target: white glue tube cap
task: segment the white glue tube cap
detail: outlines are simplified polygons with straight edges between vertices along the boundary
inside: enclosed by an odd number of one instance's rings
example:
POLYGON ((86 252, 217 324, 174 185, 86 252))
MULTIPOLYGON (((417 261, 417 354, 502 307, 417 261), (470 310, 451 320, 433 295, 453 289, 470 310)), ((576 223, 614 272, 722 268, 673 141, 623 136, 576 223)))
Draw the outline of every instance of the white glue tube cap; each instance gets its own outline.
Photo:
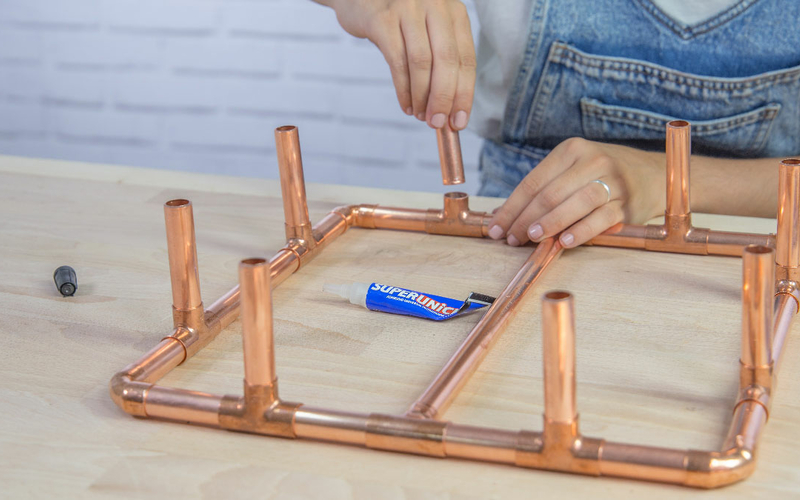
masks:
POLYGON ((324 284, 323 291, 327 293, 333 294, 348 300, 353 304, 362 306, 366 308, 366 297, 370 284, 357 282, 350 284, 324 284))

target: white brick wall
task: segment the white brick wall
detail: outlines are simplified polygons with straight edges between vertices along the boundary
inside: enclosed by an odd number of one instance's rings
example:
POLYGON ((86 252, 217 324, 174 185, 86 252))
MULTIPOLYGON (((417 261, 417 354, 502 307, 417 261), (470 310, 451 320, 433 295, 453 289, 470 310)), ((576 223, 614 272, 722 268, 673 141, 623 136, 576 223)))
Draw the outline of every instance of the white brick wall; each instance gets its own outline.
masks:
MULTIPOLYGON (((306 0, 0 0, 0 153, 47 157, 250 176, 277 177, 272 129, 283 124, 299 125, 307 181, 435 191, 442 192, 434 131, 400 111, 386 65, 379 51, 367 41, 354 39, 341 30, 331 10, 306 0)), ((481 140, 466 131, 461 136, 468 182, 464 188, 472 194, 477 190, 477 158, 481 140)))

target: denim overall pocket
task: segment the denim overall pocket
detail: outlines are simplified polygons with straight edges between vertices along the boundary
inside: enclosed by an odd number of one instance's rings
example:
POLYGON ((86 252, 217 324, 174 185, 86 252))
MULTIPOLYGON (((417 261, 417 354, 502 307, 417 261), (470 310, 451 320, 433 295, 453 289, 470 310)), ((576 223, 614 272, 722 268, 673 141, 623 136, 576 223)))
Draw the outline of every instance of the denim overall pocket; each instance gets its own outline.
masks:
POLYGON ((551 149, 565 138, 575 136, 649 149, 663 149, 664 125, 671 119, 685 119, 693 124, 693 149, 696 153, 732 157, 753 157, 798 146, 797 134, 790 133, 799 127, 794 118, 800 93, 800 66, 744 77, 716 77, 691 74, 641 60, 589 54, 567 44, 556 41, 551 45, 525 125, 525 137, 534 138, 536 147, 551 149), (770 133, 780 122, 782 142, 770 140, 770 133))
MULTIPOLYGON (((693 151, 699 154, 732 157, 752 157, 758 155, 763 148, 773 123, 781 108, 779 103, 771 103, 745 113, 708 120, 691 120, 693 151)), ((669 116, 629 107, 608 105, 595 99, 585 98, 580 100, 583 135, 588 139, 604 142, 622 142, 629 145, 645 148, 663 144, 666 124, 670 121, 681 118, 676 116, 669 116)))

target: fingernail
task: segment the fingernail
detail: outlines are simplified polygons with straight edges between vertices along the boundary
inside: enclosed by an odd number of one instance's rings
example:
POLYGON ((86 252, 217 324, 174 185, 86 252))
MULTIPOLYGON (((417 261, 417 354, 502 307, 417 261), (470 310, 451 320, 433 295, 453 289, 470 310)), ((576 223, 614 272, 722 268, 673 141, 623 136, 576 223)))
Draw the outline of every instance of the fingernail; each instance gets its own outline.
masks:
POLYGON ((565 233, 561 235, 560 239, 563 246, 567 247, 573 243, 574 239, 573 235, 572 235, 568 233, 565 233))
POLYGON ((494 225, 489 229, 488 234, 492 239, 497 240, 501 238, 503 236, 504 232, 503 228, 498 225, 494 225))
POLYGON ((424 113, 420 113, 416 115, 416 118, 421 121, 425 121, 425 117, 424 113))
POLYGON ((513 235, 509 235, 507 239, 507 243, 511 246, 515 246, 513 247, 519 246, 520 243, 514 235, 512 234, 513 235))
POLYGON ((405 113, 410 116, 413 112, 413 109, 410 107, 409 107, 405 109, 405 113))
POLYGON ((543 236, 543 231, 542 227, 538 224, 533 224, 528 230, 528 234, 531 240, 532 241, 536 241, 543 236))
POLYGON ((435 128, 442 128, 445 124, 447 119, 445 115, 441 113, 436 113, 438 114, 433 115, 431 119, 431 125, 435 128))
POLYGON ((459 130, 463 129, 467 126, 468 118, 468 114, 464 111, 458 111, 455 116, 454 121, 454 127, 459 130))

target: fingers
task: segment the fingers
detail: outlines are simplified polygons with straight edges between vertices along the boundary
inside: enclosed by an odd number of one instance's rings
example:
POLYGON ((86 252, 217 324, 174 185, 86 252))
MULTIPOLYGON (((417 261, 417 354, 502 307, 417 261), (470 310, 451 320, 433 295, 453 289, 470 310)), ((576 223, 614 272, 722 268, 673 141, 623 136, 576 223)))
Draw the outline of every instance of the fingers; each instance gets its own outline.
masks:
POLYGON ((620 200, 615 200, 611 202, 603 205, 562 233, 559 240, 564 248, 573 248, 582 244, 590 240, 612 226, 622 221, 624 217, 623 202, 620 200))
POLYGON ((425 17, 413 9, 403 13, 401 19, 401 28, 407 56, 411 95, 412 114, 420 120, 426 120, 426 116, 431 80, 431 72, 433 65, 433 56, 425 17))
MULTIPOLYGON (((535 197, 554 179, 572 166, 572 154, 569 148, 562 146, 566 143, 561 143, 530 172, 514 190, 506 201, 495 214, 489 225, 489 236, 495 240, 507 236, 509 229, 535 197)), ((518 243, 524 243, 525 230, 514 236, 518 243)))
POLYGON ((374 24, 374 28, 371 31, 370 38, 376 45, 382 53, 390 69, 393 82, 401 110, 408 115, 413 115, 412 92, 409 77, 409 69, 405 43, 398 16, 387 14, 374 24))
POLYGON ((470 22, 466 8, 459 2, 452 15, 456 41, 459 55, 459 66, 456 91, 450 116, 451 127, 455 130, 463 130, 467 125, 471 111, 473 100, 476 75, 476 57, 470 22))
POLYGON ((444 4, 433 4, 432 10, 428 12, 426 23, 431 46, 433 65, 431 75, 430 91, 426 113, 426 120, 432 128, 441 128, 446 124, 449 118, 456 92, 459 68, 459 53, 452 19, 444 4))
MULTIPOLYGON (((553 209, 535 219, 519 220, 520 226, 527 230, 526 239, 536 242, 540 241, 544 238, 560 233, 596 210, 607 204, 608 196, 606 190, 599 183, 589 182, 553 209)), ((604 179, 611 186, 613 181, 604 179)))

